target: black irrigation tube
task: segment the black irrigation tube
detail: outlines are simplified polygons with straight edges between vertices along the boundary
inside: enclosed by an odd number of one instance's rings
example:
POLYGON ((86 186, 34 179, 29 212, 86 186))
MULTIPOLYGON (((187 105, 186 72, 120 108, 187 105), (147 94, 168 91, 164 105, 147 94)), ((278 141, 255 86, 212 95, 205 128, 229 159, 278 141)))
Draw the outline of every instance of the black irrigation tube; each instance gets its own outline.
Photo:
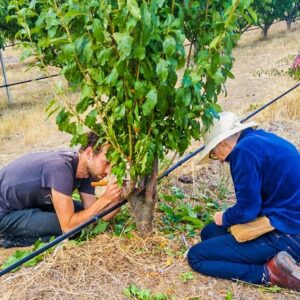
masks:
POLYGON ((0 85, 0 88, 4 88, 6 87, 18 85, 31 82, 37 81, 49 78, 60 76, 60 74, 52 74, 54 75, 40 77, 38 78, 22 81, 21 82, 17 82, 5 85, 0 85))
MULTIPOLYGON (((66 233, 59 236, 52 241, 43 246, 25 257, 6 268, 0 271, 0 276, 1 276, 13 270, 33 258, 61 242, 71 236, 79 232, 86 227, 91 224, 97 221, 113 211, 119 208, 128 202, 125 198, 123 201, 112 207, 96 215, 89 220, 80 225, 74 229, 66 233)), ((300 82, 294 86, 287 91, 282 94, 261 107, 253 112, 240 121, 243 122, 254 116, 256 114, 270 105, 290 92, 295 89, 300 85, 300 82)), ((189 159, 197 154, 203 150, 205 146, 203 146, 187 156, 184 159, 180 161, 165 172, 160 176, 158 177, 157 181, 159 181, 163 178, 167 176, 175 169, 181 165, 189 159)))

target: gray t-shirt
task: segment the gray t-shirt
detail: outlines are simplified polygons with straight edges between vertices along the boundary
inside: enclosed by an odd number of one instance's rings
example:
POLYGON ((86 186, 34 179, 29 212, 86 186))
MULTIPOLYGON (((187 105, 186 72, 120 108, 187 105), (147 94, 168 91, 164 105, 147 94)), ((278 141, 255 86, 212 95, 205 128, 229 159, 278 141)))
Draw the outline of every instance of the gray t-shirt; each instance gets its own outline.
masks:
POLYGON ((67 196, 71 196, 73 191, 76 189, 80 192, 91 194, 95 194, 95 190, 91 185, 92 178, 82 179, 76 179, 76 172, 78 161, 78 154, 70 152, 50 152, 32 153, 23 156, 14 161, 0 171, 0 216, 12 211, 40 207, 45 205, 52 204, 51 197, 51 188, 67 196))

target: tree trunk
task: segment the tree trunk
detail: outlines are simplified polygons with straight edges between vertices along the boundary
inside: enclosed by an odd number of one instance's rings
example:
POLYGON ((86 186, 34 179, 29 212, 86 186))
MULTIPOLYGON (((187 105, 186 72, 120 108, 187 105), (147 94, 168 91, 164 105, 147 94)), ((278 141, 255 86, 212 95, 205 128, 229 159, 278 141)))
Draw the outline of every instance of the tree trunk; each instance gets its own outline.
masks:
POLYGON ((152 174, 146 177, 144 181, 145 182, 144 187, 142 191, 136 191, 131 194, 128 198, 130 205, 136 224, 138 232, 141 237, 145 237, 149 235, 152 230, 152 225, 154 210, 155 205, 157 201, 157 189, 156 189, 158 169, 158 159, 156 158, 154 162, 152 174))
POLYGON ((268 31, 269 27, 264 27, 263 30, 263 39, 266 40, 268 39, 268 31))
POLYGON ((288 19, 286 20, 287 24, 287 30, 291 30, 292 23, 292 19, 288 19))

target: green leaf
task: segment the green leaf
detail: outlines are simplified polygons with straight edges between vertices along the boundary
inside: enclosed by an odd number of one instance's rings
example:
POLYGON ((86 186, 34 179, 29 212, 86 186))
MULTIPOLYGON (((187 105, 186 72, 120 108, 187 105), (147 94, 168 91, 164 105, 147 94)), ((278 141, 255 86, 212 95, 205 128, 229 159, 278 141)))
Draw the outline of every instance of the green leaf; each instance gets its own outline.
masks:
POLYGON ((146 100, 144 104, 142 106, 143 114, 146 116, 150 115, 154 108, 157 102, 157 91, 154 89, 153 89, 149 91, 146 96, 146 100))
POLYGON ((255 24, 257 21, 257 15, 255 11, 250 7, 247 8, 247 9, 249 13, 254 21, 255 24))
POLYGON ((81 99, 77 104, 76 107, 76 112, 79 113, 84 113, 87 109, 89 107, 91 100, 90 102, 90 98, 85 98, 81 99))
POLYGON ((163 4, 164 6, 165 0, 157 0, 157 4, 159 8, 162 8, 163 4))
POLYGON ((148 8, 147 4, 144 1, 141 6, 141 12, 144 24, 149 27, 150 25, 151 27, 151 13, 148 8))
POLYGON ((104 38, 102 25, 100 20, 96 18, 93 19, 93 23, 92 25, 94 37, 95 37, 97 41, 102 42, 103 42, 104 38))
POLYGON ((117 68, 113 68, 110 74, 105 78, 105 82, 108 84, 113 85, 115 84, 117 80, 119 75, 116 69, 117 68))
POLYGON ((80 98, 83 99, 87 97, 91 97, 93 94, 93 87, 85 83, 83 83, 81 89, 81 94, 80 98))
POLYGON ((93 54, 92 45, 92 43, 87 36, 84 35, 79 38, 75 40, 75 48, 81 62, 88 63, 90 60, 93 54))
MULTIPOLYGON (((184 216, 182 219, 183 221, 187 221, 193 224, 194 226, 199 226, 200 229, 202 225, 202 223, 198 218, 190 216, 184 216)), ((198 227, 194 227, 196 228, 198 227)))
POLYGON ((81 58, 82 61, 86 63, 88 63, 91 59, 93 55, 92 44, 92 42, 88 42, 90 43, 87 43, 84 47, 82 51, 81 58))
POLYGON ((115 119, 118 120, 120 120, 124 118, 125 114, 125 102, 124 104, 117 106, 114 110, 115 119))
POLYGON ((27 49, 25 50, 21 53, 20 60, 20 62, 24 62, 26 58, 27 58, 33 55, 32 50, 27 49))
POLYGON ((141 18, 141 12, 139 7, 136 1, 134 0, 127 0, 127 5, 128 9, 132 15, 132 16, 138 20, 142 19, 141 18))
POLYGON ((190 76, 192 83, 197 83, 201 81, 201 76, 194 72, 192 72, 191 71, 190 76))
POLYGON ((56 100, 55 98, 51 100, 46 108, 46 112, 48 113, 49 111, 53 106, 53 105, 57 103, 57 98, 56 100))
POLYGON ((218 45, 221 39, 222 35, 223 34, 216 36, 210 43, 209 47, 212 49, 216 48, 218 45))
POLYGON ((156 67, 156 72, 160 80, 165 81, 168 77, 168 65, 166 61, 162 59, 160 59, 156 67))
POLYGON ((89 69, 88 69, 90 76, 91 74, 92 79, 96 81, 98 83, 102 83, 104 79, 104 74, 102 70, 100 69, 95 68, 91 68, 89 69))
POLYGON ((109 222, 106 222, 101 220, 99 221, 98 222, 98 223, 92 231, 92 235, 95 235, 105 232, 105 231, 107 228, 109 224, 109 222))
POLYGON ((95 126, 97 119, 97 111, 95 110, 93 110, 86 116, 84 124, 90 128, 93 128, 95 126))
POLYGON ((191 91, 188 89, 186 89, 185 88, 184 93, 182 97, 183 103, 185 107, 189 106, 191 102, 191 91))
POLYGON ((165 39, 163 43, 163 50, 167 57, 171 57, 174 53, 176 49, 176 42, 174 38, 173 37, 169 37, 165 39))
POLYGON ((71 10, 67 12, 64 17, 67 19, 68 18, 73 18, 79 16, 87 15, 87 14, 79 10, 71 10))
POLYGON ((114 33, 113 36, 116 41, 118 45, 118 48, 123 55, 120 56, 128 56, 131 52, 132 47, 133 39, 129 34, 125 33, 114 33))
POLYGON ((139 60, 143 60, 145 57, 146 51, 145 47, 143 47, 139 46, 135 48, 134 51, 134 58, 137 58, 139 60))

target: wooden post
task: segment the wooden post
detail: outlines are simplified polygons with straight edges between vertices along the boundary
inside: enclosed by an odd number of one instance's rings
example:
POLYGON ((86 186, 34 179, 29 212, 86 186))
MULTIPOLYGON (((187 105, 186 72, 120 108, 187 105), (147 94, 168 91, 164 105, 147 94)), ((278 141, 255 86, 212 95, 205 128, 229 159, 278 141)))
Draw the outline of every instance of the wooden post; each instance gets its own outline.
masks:
MULTIPOLYGON (((8 83, 6 73, 4 61, 3 55, 3 51, 4 50, 0 49, 0 58, 2 70, 3 75, 4 79, 4 84, 7 85, 8 83)), ((11 105, 13 103, 11 93, 10 95, 9 87, 6 86, 6 92, 8 100, 8 104, 11 105)))

